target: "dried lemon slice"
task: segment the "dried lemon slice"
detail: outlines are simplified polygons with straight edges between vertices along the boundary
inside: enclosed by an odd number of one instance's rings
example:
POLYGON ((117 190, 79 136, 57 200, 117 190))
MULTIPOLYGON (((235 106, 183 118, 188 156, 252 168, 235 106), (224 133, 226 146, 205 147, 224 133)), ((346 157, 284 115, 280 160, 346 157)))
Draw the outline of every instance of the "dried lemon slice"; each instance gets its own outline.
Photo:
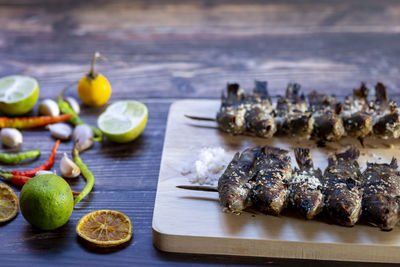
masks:
POLYGON ((18 200, 14 192, 8 185, 1 183, 0 184, 0 223, 2 223, 10 220, 16 216, 18 211, 18 200))
POLYGON ((89 242, 101 247, 110 247, 119 245, 128 241, 131 239, 133 231, 131 221, 127 215, 118 211, 110 210, 98 210, 87 214, 82 217, 77 224, 76 229, 77 234, 81 237, 89 242))

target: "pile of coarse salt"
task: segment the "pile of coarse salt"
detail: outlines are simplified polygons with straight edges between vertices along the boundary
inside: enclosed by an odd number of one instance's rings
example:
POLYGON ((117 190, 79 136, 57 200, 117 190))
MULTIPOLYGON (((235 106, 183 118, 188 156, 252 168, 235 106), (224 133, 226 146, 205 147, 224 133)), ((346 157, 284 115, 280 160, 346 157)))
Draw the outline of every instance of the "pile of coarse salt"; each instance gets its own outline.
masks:
POLYGON ((232 158, 232 154, 219 147, 210 148, 206 147, 201 149, 199 154, 197 160, 189 166, 184 170, 182 172, 183 175, 187 176, 191 183, 215 185, 221 175, 232 158))

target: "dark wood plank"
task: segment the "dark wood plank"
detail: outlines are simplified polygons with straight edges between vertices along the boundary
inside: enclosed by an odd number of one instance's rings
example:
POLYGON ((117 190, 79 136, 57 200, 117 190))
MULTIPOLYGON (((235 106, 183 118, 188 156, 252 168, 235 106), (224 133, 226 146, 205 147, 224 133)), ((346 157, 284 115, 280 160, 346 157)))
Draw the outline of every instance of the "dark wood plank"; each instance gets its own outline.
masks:
MULTIPOLYGON (((67 225, 55 231, 43 232, 29 226, 20 215, 10 223, 0 226, 0 244, 1 266, 17 266, 29 264, 34 266, 75 265, 193 265, 200 263, 223 265, 230 264, 285 266, 319 266, 321 262, 277 259, 171 254, 158 251, 153 247, 151 237, 151 223, 168 108, 174 100, 188 97, 217 98, 227 81, 238 81, 245 87, 251 87, 254 79, 267 79, 274 95, 282 93, 287 81, 299 81, 306 91, 317 89, 343 96, 364 80, 371 86, 379 80, 388 84, 391 93, 400 101, 399 58, 399 17, 400 1, 334 1, 270 1, 210 1, 206 0, 192 1, 130 1, 16 0, 12 1, 0 0, 0 76, 19 73, 37 77, 41 87, 41 98, 54 97, 60 89, 72 81, 77 80, 87 71, 91 54, 97 49, 108 57, 108 62, 98 64, 98 69, 108 77, 113 87, 112 101, 128 98, 139 99, 148 105, 150 114, 148 124, 142 136, 133 143, 117 145, 104 141, 81 155, 96 177, 94 192, 78 206, 67 225), (73 227, 82 215, 93 210, 107 208, 121 210, 133 219, 135 238, 125 247, 109 250, 93 249, 77 238, 73 227)), ((47 131, 24 131, 24 149, 39 148, 44 152, 38 161, 16 167, 22 169, 34 166, 46 159, 54 142, 47 131)), ((104 108, 84 108, 83 118, 94 124, 104 108)), ((72 187, 78 190, 84 187, 84 180, 80 179, 70 181, 72 187)), ((60 144, 60 152, 70 153, 72 142, 60 144)), ((327 266, 343 266, 341 262, 323 262, 327 266)), ((354 264, 354 266, 379 266, 376 264, 354 264)), ((56 170, 62 153, 57 156, 56 170)), ((77 95, 72 88, 67 94, 77 95)))
POLYGON ((109 78, 114 90, 114 96, 118 98, 134 93, 134 97, 217 97, 227 81, 238 81, 245 87, 251 87, 254 79, 268 80, 275 93, 282 93, 288 81, 299 81, 307 91, 314 89, 327 91, 334 90, 339 95, 347 94, 362 81, 372 85, 379 81, 387 83, 392 94, 398 92, 399 85, 397 59, 399 38, 398 31, 400 22, 394 11, 400 9, 400 3, 395 1, 364 1, 360 4, 354 1, 340 1, 335 3, 310 1, 299 3, 293 1, 281 2, 275 1, 265 2, 257 1, 234 3, 224 2, 216 4, 210 1, 196 1, 189 3, 177 0, 175 4, 141 1, 92 1, 79 3, 74 1, 36 1, 31 2, 19 1, 1 4, 0 55, 2 59, 0 70, 1 74, 24 73, 38 77, 42 87, 42 96, 54 97, 55 91, 71 81, 79 79, 88 69, 88 62, 94 50, 102 51, 110 60, 106 63, 99 63, 99 69, 109 78))

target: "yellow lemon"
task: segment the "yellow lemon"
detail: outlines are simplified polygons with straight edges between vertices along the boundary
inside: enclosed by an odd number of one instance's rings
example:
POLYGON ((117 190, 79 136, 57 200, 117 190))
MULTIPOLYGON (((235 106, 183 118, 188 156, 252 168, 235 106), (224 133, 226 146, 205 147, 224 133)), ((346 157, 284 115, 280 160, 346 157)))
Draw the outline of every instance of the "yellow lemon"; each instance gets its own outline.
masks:
POLYGON ((102 106, 107 102, 111 95, 111 87, 109 82, 106 77, 101 74, 94 72, 94 66, 97 58, 102 56, 97 52, 93 56, 91 68, 90 72, 81 79, 78 84, 78 93, 79 97, 84 104, 90 106, 102 106))

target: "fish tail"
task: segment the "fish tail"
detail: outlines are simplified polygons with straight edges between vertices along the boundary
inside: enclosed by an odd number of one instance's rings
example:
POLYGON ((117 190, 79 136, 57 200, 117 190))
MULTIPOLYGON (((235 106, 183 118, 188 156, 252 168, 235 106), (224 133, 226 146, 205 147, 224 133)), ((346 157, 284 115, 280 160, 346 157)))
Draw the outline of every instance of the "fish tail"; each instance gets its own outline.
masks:
POLYGON ((337 161, 338 160, 342 160, 344 161, 349 160, 353 161, 359 158, 360 152, 356 147, 352 146, 344 152, 342 153, 336 154, 337 161))
POLYGON ((313 168, 313 163, 310 152, 310 149, 306 148, 295 148, 294 152, 296 160, 301 170, 302 169, 309 169, 313 168))
POLYGON ((300 84, 296 83, 289 83, 287 87, 286 94, 286 98, 291 99, 298 99, 301 86, 300 84))
POLYGON ((364 82, 362 82, 360 88, 358 89, 353 89, 353 95, 355 99, 361 99, 368 100, 369 90, 366 86, 364 82))
POLYGON ((393 157, 390 163, 390 167, 393 169, 397 169, 398 167, 398 163, 396 158, 394 157, 393 157))
POLYGON ((378 82, 375 87, 375 96, 376 100, 381 100, 379 101, 387 102, 388 100, 388 94, 386 86, 379 82, 378 82))
POLYGON ((259 81, 255 80, 255 84, 254 91, 255 94, 260 94, 263 98, 268 99, 270 98, 267 87, 267 81, 259 81))

